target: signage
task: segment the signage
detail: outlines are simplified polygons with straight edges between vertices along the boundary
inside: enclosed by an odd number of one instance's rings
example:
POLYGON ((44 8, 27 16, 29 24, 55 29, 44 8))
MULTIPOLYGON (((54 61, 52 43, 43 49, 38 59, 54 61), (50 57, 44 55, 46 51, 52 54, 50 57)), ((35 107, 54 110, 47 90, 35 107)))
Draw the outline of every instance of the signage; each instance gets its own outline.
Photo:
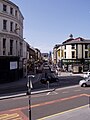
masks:
POLYGON ((17 61, 13 61, 15 62, 10 62, 10 70, 17 69, 18 68, 17 61))

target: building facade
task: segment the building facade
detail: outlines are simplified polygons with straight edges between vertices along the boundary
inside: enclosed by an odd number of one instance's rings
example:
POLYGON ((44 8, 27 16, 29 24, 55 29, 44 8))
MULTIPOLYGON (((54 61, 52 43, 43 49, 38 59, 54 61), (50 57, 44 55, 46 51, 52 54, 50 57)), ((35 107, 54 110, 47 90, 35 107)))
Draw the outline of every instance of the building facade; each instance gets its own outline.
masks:
POLYGON ((90 70, 90 40, 85 39, 80 37, 74 39, 72 38, 71 38, 65 41, 60 45, 58 47, 56 51, 57 57, 56 62, 59 66, 60 67, 67 70, 68 71, 78 72, 82 72, 90 70))
MULTIPOLYGON (((9 61, 7 62, 7 66, 9 67, 5 68, 5 71, 2 72, 0 69, 1 72, 6 74, 6 71, 9 71, 8 75, 9 74, 12 72, 12 75, 17 74, 15 73, 20 73, 19 75, 21 76, 20 74, 23 74, 21 73, 19 72, 22 72, 22 68, 23 52, 23 19, 24 19, 22 14, 19 9, 19 7, 10 1, 8 0, 0 0, 0 58, 1 64, 3 60, 5 61, 9 61)), ((3 66, 2 65, 3 70, 4 70, 3 66)), ((14 75, 17 77, 20 77, 18 76, 14 75)), ((13 80, 15 78, 14 76, 13 80)), ((9 79, 11 79, 10 77, 9 79)))

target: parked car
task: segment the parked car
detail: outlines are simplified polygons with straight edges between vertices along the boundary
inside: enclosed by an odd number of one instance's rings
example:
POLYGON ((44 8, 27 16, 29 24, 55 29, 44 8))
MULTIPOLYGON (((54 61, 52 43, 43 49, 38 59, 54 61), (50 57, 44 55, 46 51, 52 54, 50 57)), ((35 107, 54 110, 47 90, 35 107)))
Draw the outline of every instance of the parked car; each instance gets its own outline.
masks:
POLYGON ((79 84, 81 87, 85 87, 90 85, 90 76, 87 78, 85 78, 79 82, 79 84))
POLYGON ((85 78, 89 77, 90 73, 90 72, 86 72, 86 74, 85 72, 83 77, 85 78))

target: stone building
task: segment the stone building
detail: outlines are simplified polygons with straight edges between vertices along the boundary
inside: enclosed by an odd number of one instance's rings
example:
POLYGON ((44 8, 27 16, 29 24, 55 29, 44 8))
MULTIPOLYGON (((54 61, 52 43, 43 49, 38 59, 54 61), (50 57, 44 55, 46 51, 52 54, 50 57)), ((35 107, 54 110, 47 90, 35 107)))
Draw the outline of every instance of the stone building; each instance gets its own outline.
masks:
POLYGON ((8 0, 0 0, 0 68, 1 66, 0 71, 0 81, 4 81, 5 80, 9 81, 10 80, 19 79, 19 77, 22 77, 22 68, 23 52, 23 22, 24 18, 21 12, 20 11, 19 7, 10 1, 8 0))

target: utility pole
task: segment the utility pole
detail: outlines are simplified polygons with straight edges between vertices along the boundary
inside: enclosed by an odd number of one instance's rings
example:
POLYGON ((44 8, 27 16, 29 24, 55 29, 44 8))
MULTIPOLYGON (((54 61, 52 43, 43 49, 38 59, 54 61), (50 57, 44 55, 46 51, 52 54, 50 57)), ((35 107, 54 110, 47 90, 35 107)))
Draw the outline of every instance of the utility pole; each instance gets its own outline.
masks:
POLYGON ((31 78, 34 78, 36 76, 32 75, 28 75, 27 87, 28 89, 27 93, 28 97, 29 109, 29 120, 31 120, 31 88, 33 88, 31 80, 31 78))

